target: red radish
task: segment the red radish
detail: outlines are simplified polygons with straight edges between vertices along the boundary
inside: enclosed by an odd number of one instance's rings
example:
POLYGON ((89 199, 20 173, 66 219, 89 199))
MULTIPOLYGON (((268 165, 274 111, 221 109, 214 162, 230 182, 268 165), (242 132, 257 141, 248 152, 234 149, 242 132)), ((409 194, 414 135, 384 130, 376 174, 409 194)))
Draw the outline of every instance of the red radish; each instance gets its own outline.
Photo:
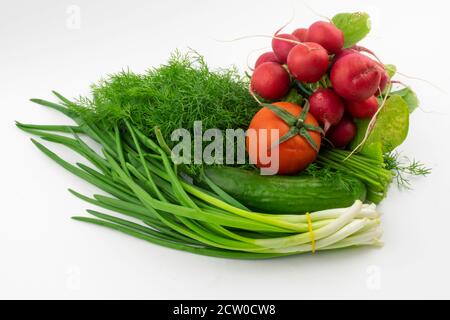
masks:
POLYGON ((341 50, 339 53, 338 52, 335 56, 333 60, 334 63, 345 56, 352 54, 358 54, 358 50, 357 52, 356 50, 349 48, 341 50))
POLYGON ((344 104, 341 98, 331 89, 324 89, 320 88, 309 97, 310 108, 310 112, 324 127, 325 132, 329 131, 330 126, 338 124, 341 120, 343 116, 344 112, 344 104))
POLYGON ((381 74, 379 66, 371 59, 361 54, 349 54, 339 59, 332 68, 330 78, 334 89, 339 95, 347 100, 356 101, 362 101, 369 98, 375 94, 379 87, 381 78, 381 74))
POLYGON ((305 42, 307 38, 308 29, 304 28, 298 28, 291 34, 293 35, 297 38, 302 42, 305 42))
POLYGON ((290 77, 288 73, 279 63, 271 62, 267 62, 262 64, 256 68, 252 76, 251 83, 251 88, 264 99, 273 100, 280 99, 286 95, 289 89, 290 85, 290 77))
POLYGON ((357 127, 353 120, 349 116, 344 116, 340 123, 335 126, 331 127, 327 134, 328 140, 337 148, 342 148, 346 146, 355 138, 357 131, 357 127))
POLYGON ((272 52, 265 52, 267 53, 263 53, 257 60, 255 64, 255 69, 260 65, 266 62, 274 62, 279 63, 279 61, 275 54, 272 52))
POLYGON ((346 105, 346 110, 355 118, 369 119, 373 117, 376 113, 377 112, 379 107, 377 97, 373 96, 368 99, 363 101, 348 101, 346 105))
MULTIPOLYGON (((380 67, 381 77, 379 86, 381 90, 377 90, 376 95, 380 95, 383 92, 387 85, 390 79, 389 75, 386 70, 383 64, 380 63, 376 61, 373 61, 380 67)), ((348 55, 353 54, 361 54, 358 52, 362 51, 361 47, 357 47, 356 46, 347 49, 343 49, 340 53, 336 54, 334 58, 333 65, 340 59, 348 55)))
POLYGON ((285 64, 287 60, 288 55, 292 48, 294 48, 297 44, 291 41, 293 41, 300 42, 298 38, 297 39, 294 35, 288 34, 283 34, 277 35, 276 33, 275 37, 278 38, 282 38, 280 39, 272 39, 272 47, 273 51, 280 62, 280 63, 285 64), (280 40, 282 39, 290 40, 288 41, 280 40))
POLYGON ((320 21, 315 23, 314 23, 309 27, 307 35, 307 41, 317 43, 321 45, 331 54, 335 54, 339 53, 342 49, 344 45, 344 33, 333 24, 328 22, 320 21))
POLYGON ((328 69, 329 63, 327 51, 320 45, 316 43, 306 42, 305 43, 298 45, 292 49, 288 57, 287 62, 288 68, 291 73, 297 80, 308 83, 314 83, 320 80, 324 76, 328 69))
POLYGON ((263 54, 259 56, 258 60, 256 60, 255 65, 255 69, 257 68, 264 63, 269 62, 274 62, 278 63, 280 62, 275 54, 271 51, 269 52, 263 53, 263 54))
POLYGON ((379 59, 375 53, 369 49, 361 46, 356 46, 356 45, 352 47, 352 50, 354 50, 358 52, 364 52, 368 54, 373 56, 377 61, 375 61, 376 64, 380 66, 381 76, 381 78, 379 86, 379 90, 377 90, 377 95, 379 95, 383 92, 387 85, 390 80, 390 77, 384 66, 380 61, 379 63, 379 59))

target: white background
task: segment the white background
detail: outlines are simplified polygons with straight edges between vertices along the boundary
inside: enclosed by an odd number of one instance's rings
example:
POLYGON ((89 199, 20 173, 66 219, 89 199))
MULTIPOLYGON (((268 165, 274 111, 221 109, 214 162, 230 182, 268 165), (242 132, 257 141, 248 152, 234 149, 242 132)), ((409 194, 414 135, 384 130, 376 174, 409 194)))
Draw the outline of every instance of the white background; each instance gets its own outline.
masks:
MULTIPOLYGON (((405 155, 417 158, 433 167, 433 173, 429 178, 413 180, 414 190, 401 192, 393 188, 382 205, 385 247, 381 249, 366 248, 258 262, 224 260, 193 255, 159 247, 104 229, 75 222, 69 219, 73 215, 81 215, 88 206, 67 193, 68 186, 89 195, 96 190, 63 170, 35 149, 26 135, 14 127, 14 120, 32 123, 60 123, 65 120, 58 114, 27 102, 32 97, 52 99, 50 91, 54 89, 70 97, 89 93, 89 85, 105 75, 128 67, 137 72, 164 62, 175 48, 185 49, 190 46, 202 53, 213 67, 228 67, 234 63, 244 72, 248 55, 254 50, 268 45, 269 40, 260 38, 228 43, 216 41, 252 34, 270 34, 289 20, 295 8, 295 20, 287 29, 308 25, 319 18, 300 1, 81 1, 15 1, 2 1, 0 8, 1 173, 0 178, 0 298, 180 298, 184 299, 225 298, 273 299, 354 298, 450 298, 450 222, 449 187, 450 175, 448 133, 449 95, 422 81, 400 78, 413 86, 422 99, 422 108, 413 115, 409 138, 401 148, 405 155), (80 20, 72 16, 79 8, 80 20)), ((426 79, 447 90, 449 86, 449 30, 448 5, 446 1, 317 1, 309 1, 316 12, 329 17, 339 12, 365 10, 373 16, 373 34, 363 42, 376 51, 385 63, 396 63, 401 73, 426 79)), ((71 161, 76 158, 63 152, 71 161)), ((61 148, 52 145, 59 153, 61 148)))

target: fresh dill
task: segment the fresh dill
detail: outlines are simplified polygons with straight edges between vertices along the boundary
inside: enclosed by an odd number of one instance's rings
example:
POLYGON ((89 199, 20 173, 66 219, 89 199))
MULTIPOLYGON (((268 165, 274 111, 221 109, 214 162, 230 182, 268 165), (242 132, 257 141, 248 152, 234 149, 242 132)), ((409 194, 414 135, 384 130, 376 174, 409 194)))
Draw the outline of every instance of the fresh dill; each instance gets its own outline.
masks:
MULTIPOLYGON (((78 106, 73 107, 87 122, 100 123, 107 128, 113 128, 116 124, 123 129, 126 120, 146 135, 154 139, 154 128, 158 127, 170 148, 179 142, 172 142, 171 136, 174 131, 181 128, 188 130, 192 138, 195 121, 201 121, 203 130, 216 129, 223 131, 227 129, 246 129, 255 113, 261 108, 248 92, 249 80, 240 74, 235 67, 227 69, 211 70, 201 55, 194 51, 183 53, 175 51, 166 64, 153 68, 142 74, 138 74, 128 70, 111 75, 92 86, 92 98, 83 97, 78 100, 78 106)), ((188 172, 194 174, 198 172, 199 166, 193 164, 185 166, 188 172)))
POLYGON ((384 161, 387 169, 394 172, 396 181, 399 188, 411 189, 411 184, 410 180, 411 176, 428 176, 431 172, 431 168, 426 167, 424 164, 414 159, 412 160, 405 156, 403 156, 398 152, 392 152, 384 156, 384 161))
POLYGON ((321 180, 326 183, 335 184, 333 185, 338 185, 344 189, 351 190, 351 185, 349 185, 347 179, 344 178, 345 174, 341 171, 332 168, 327 166, 321 166, 316 163, 311 163, 305 170, 302 175, 310 176, 321 180))
POLYGON ((229 69, 211 70, 202 56, 194 51, 183 53, 176 51, 166 64, 149 70, 143 74, 138 74, 128 70, 113 74, 98 83, 92 85, 92 98, 84 97, 78 100, 81 107, 79 111, 87 118, 95 122, 103 122, 112 126, 117 123, 127 120, 148 136, 153 136, 153 128, 159 127, 165 140, 170 144, 172 131, 183 128, 192 132, 195 121, 201 121, 205 130, 211 128, 222 130, 242 128, 246 129, 253 116, 260 108, 256 101, 248 94, 248 79, 240 75, 235 67, 229 69))

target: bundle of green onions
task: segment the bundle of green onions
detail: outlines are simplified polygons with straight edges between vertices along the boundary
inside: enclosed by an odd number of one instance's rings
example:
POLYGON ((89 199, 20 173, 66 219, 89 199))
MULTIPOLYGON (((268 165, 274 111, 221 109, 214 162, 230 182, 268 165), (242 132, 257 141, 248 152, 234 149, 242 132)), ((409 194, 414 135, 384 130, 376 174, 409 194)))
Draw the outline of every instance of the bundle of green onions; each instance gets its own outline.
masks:
POLYGON ((171 248, 209 256, 242 259, 266 259, 317 251, 369 245, 379 245, 381 235, 379 214, 375 205, 366 205, 357 200, 352 207, 329 210, 303 215, 275 215, 253 212, 247 209, 206 178, 208 189, 195 185, 171 160, 161 134, 156 130, 157 142, 152 140, 128 123, 121 130, 117 125, 111 129, 111 124, 89 123, 74 111, 75 103, 56 93, 61 102, 57 104, 48 101, 33 99, 35 103, 55 109, 74 120, 76 125, 36 125, 16 123, 19 128, 50 142, 64 145, 84 157, 90 165, 79 163, 73 165, 64 160, 36 140, 31 140, 41 151, 67 170, 110 195, 95 195, 91 198, 71 190, 75 196, 93 205, 114 212, 116 216, 88 210, 91 217, 73 217, 77 220, 113 229, 152 243, 171 248), (97 153, 82 139, 81 135, 89 137, 102 146, 103 154, 97 153))
POLYGON ((384 161, 375 160, 358 154, 354 154, 350 151, 335 149, 327 149, 325 150, 321 150, 316 162, 323 166, 337 170, 341 170, 352 176, 359 179, 364 182, 368 189, 367 200, 379 204, 386 196, 390 185, 394 177, 394 173, 386 167, 384 161))

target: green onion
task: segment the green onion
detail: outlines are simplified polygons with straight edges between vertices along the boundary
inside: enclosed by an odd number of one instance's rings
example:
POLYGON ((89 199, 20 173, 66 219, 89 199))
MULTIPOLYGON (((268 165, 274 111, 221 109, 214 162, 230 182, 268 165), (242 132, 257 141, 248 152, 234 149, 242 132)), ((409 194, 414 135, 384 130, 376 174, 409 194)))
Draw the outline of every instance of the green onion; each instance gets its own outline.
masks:
POLYGON ((385 197, 389 187, 394 177, 394 173, 386 168, 383 161, 379 161, 362 156, 363 155, 352 154, 348 151, 333 149, 329 149, 325 150, 322 150, 318 157, 317 162, 320 165, 334 169, 344 171, 350 175, 359 179, 365 183, 368 189, 368 200, 375 203, 380 203, 385 197))

